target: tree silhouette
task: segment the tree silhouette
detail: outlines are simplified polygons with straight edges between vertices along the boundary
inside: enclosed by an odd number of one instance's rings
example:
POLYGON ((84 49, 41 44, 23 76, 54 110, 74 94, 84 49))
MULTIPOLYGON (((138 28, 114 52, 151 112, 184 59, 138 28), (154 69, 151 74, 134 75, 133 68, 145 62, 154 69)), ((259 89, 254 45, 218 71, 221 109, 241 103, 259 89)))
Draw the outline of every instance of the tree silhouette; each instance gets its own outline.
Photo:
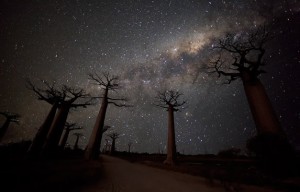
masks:
POLYGON ((4 116, 6 119, 4 123, 0 129, 0 142, 1 142, 3 138, 6 133, 9 126, 11 122, 19 124, 19 118, 22 117, 18 114, 9 112, 0 112, 0 114, 4 116))
POLYGON ((76 123, 70 123, 66 122, 65 125, 65 132, 62 138, 60 143, 60 147, 63 149, 65 146, 67 142, 69 134, 72 131, 82 129, 82 127, 80 127, 76 126, 76 123))
POLYGON ((256 126, 258 133, 278 133, 282 132, 280 124, 272 107, 271 103, 261 82, 258 77, 261 74, 266 72, 260 68, 265 65, 263 58, 265 51, 265 45, 271 37, 265 28, 260 28, 249 33, 237 34, 229 34, 224 38, 219 40, 219 42, 212 48, 219 51, 216 59, 212 61, 213 67, 211 72, 217 73, 219 77, 226 76, 228 84, 238 79, 242 80, 248 101, 256 126))
POLYGON ((132 152, 131 151, 131 147, 133 143, 132 142, 128 142, 127 146, 128 144, 128 153, 132 152))
POLYGON ((175 164, 176 158, 176 154, 175 135, 174 114, 174 112, 179 111, 179 108, 183 108, 183 105, 185 105, 187 101, 179 101, 179 97, 183 95, 177 91, 175 91, 171 90, 171 91, 158 92, 158 93, 155 99, 156 99, 156 103, 153 105, 155 105, 161 108, 167 109, 168 113, 168 134, 167 153, 167 157, 165 161, 163 162, 166 164, 171 164, 171 165, 175 164))
POLYGON ((130 106, 124 103, 128 100, 125 98, 113 98, 109 96, 109 92, 112 91, 116 92, 120 87, 119 82, 119 78, 116 76, 111 75, 107 72, 101 74, 101 76, 96 73, 92 74, 89 74, 89 79, 93 81, 96 85, 100 86, 103 91, 104 91, 102 95, 103 96, 98 97, 102 99, 101 107, 96 120, 92 133, 89 140, 88 145, 85 152, 85 158, 88 159, 96 159, 98 158, 100 149, 103 132, 105 118, 108 105, 108 104, 112 104, 117 107, 128 107, 130 106))
POLYGON ((52 106, 46 118, 36 134, 28 151, 29 156, 35 157, 40 154, 42 148, 46 141, 47 136, 49 132, 51 125, 52 124, 55 117, 56 112, 61 103, 63 99, 63 93, 60 91, 55 87, 55 83, 51 84, 45 81, 41 81, 43 82, 44 89, 36 87, 28 78, 26 86, 29 90, 31 90, 38 96, 38 100, 46 101, 48 103, 52 106))
POLYGON ((56 116, 54 121, 51 126, 46 142, 43 148, 43 151, 47 154, 56 152, 63 131, 69 112, 71 108, 76 108, 81 107, 85 108, 90 105, 92 105, 92 99, 90 95, 86 93, 83 89, 78 88, 74 88, 64 85, 62 87, 62 99, 60 102, 59 109, 56 116), (82 101, 76 103, 74 102, 79 99, 83 100, 82 101))
POLYGON ((74 150, 78 150, 80 148, 78 146, 79 138, 83 136, 83 134, 81 133, 74 133, 73 135, 77 136, 76 137, 76 139, 74 145, 74 150))
POLYGON ((118 139, 120 134, 115 132, 108 134, 107 136, 111 138, 112 140, 111 149, 110 153, 113 155, 114 154, 116 149, 115 144, 116 139, 118 139))
POLYGON ((249 33, 235 34, 229 34, 218 42, 213 48, 218 50, 217 58, 212 62, 213 66, 211 72, 217 73, 219 77, 226 76, 228 84, 238 79, 242 80, 245 92, 256 127, 257 131, 257 136, 249 142, 249 149, 256 153, 258 159, 271 169, 282 167, 287 170, 287 165, 291 165, 295 156, 292 147, 289 143, 277 117, 265 90, 264 87, 259 79, 259 75, 266 72, 260 68, 265 65, 263 58, 266 51, 265 48, 266 44, 270 39, 270 35, 265 28, 260 28, 249 33), (279 157, 278 153, 283 157, 279 157))
POLYGON ((110 151, 111 147, 111 144, 109 143, 109 139, 105 139, 105 145, 102 151, 102 152, 106 153, 110 151))

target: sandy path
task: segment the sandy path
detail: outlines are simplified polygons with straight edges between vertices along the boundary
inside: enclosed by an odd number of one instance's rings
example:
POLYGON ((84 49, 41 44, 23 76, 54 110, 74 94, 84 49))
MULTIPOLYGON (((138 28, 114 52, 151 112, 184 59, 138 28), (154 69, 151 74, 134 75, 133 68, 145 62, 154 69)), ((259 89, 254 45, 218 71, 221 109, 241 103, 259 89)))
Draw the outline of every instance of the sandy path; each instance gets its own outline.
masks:
MULTIPOLYGON (((112 157, 108 156, 102 156, 104 169, 104 178, 96 185, 83 191, 94 192, 98 191, 109 192, 202 192, 225 191, 224 187, 219 184, 215 184, 214 186, 209 185, 207 181, 203 178, 175 172, 163 170, 139 164, 131 163, 127 161, 112 157)), ((248 191, 270 191, 270 190, 247 186, 241 186, 243 192, 248 191)))

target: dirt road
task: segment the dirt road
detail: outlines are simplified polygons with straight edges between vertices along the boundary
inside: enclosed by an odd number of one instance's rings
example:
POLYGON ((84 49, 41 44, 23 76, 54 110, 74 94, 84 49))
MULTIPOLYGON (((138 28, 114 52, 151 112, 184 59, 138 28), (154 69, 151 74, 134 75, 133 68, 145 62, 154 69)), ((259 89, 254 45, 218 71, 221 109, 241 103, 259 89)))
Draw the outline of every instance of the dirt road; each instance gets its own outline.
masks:
MULTIPOLYGON (((102 156, 104 168, 104 178, 95 185, 88 189, 83 191, 94 192, 98 191, 109 192, 203 192, 226 191, 223 185, 216 183, 212 186, 205 178, 203 178, 175 172, 163 170, 135 163, 131 163, 127 161, 112 157, 108 156, 102 156)), ((272 190, 263 189, 251 186, 239 186, 239 191, 274 191, 272 190)))

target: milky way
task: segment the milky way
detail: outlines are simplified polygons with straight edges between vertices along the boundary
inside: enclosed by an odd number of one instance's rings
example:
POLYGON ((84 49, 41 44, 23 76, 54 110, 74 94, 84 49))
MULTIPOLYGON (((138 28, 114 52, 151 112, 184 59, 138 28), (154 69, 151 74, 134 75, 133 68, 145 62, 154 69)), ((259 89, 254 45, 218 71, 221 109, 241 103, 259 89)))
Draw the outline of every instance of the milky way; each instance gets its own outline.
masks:
MULTIPOLYGON (((211 56, 211 48, 216 41, 227 33, 240 33, 265 25, 269 25, 275 37, 270 43, 265 56, 267 74, 261 77, 283 127, 294 146, 300 146, 299 139, 300 101, 299 94, 300 90, 299 71, 300 60, 299 19, 300 3, 296 0, 277 1, 233 0, 207 1, 177 0, 165 1, 161 0, 103 1, 37 1, 6 0, 0 2, 0 81, 0 111, 7 110, 21 114, 20 125, 11 125, 4 141, 9 142, 32 139, 50 108, 48 104, 37 100, 35 95, 25 88, 24 79, 29 78, 38 84, 40 79, 59 84, 82 87, 92 95, 99 96, 102 91, 88 80, 87 73, 108 71, 112 74, 120 76, 122 89, 118 94, 126 96, 134 107, 121 109, 109 105, 105 124, 113 127, 109 132, 116 131, 122 135, 117 142, 117 150, 127 150, 127 142, 133 142, 132 150, 139 152, 158 152, 166 149, 167 123, 167 112, 153 105, 155 95, 159 90, 172 89, 179 90, 188 104, 187 108, 175 114, 176 144, 179 152, 188 154, 207 153, 216 153, 220 150, 232 147, 245 148, 246 140, 255 134, 255 127, 243 90, 241 82, 235 82, 229 85, 223 85, 221 80, 215 75, 208 74, 204 66, 208 63, 211 56)), ((90 135, 100 105, 99 101, 95 106, 70 112, 68 120, 84 127, 84 137, 79 145, 84 148, 90 135)), ((75 137, 70 136, 69 144, 73 145, 75 137)))

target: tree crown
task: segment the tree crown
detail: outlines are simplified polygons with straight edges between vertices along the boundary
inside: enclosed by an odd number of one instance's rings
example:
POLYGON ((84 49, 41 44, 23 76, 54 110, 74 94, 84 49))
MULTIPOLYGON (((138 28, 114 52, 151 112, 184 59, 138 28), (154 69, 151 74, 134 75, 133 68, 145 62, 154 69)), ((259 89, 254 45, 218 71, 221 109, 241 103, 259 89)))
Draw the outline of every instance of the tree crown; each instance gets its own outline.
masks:
POLYGON ((217 44, 213 46, 213 50, 217 50, 218 51, 208 68, 213 69, 208 72, 211 73, 217 73, 219 77, 223 76, 227 77, 227 84, 242 77, 243 72, 247 72, 250 76, 252 80, 256 80, 259 75, 266 72, 259 67, 266 65, 263 61, 263 57, 265 53, 265 44, 270 40, 270 36, 265 27, 263 27, 251 31, 242 33, 234 34, 227 34, 224 38, 220 39, 217 44))
POLYGON ((89 105, 93 105, 93 102, 94 98, 92 97, 81 88, 77 88, 65 85, 62 85, 61 88, 57 88, 55 81, 51 84, 43 79, 42 81, 44 88, 40 88, 35 86, 33 82, 28 79, 27 78, 26 87, 31 90, 37 95, 39 100, 43 100, 47 102, 52 105, 56 103, 60 106, 67 104, 71 106, 73 108, 82 107, 86 108, 89 105), (84 100, 83 102, 75 103, 74 102, 79 98, 84 100))
POLYGON ((179 99, 183 94, 178 92, 178 91, 171 90, 167 91, 167 90, 162 92, 158 92, 156 98, 155 96, 156 101, 157 102, 153 104, 161 108, 164 108, 168 110, 171 108, 175 111, 178 111, 180 107, 181 108, 185 108, 183 107, 186 103, 186 101, 179 101, 179 99))
POLYGON ((107 94, 99 97, 93 97, 96 98, 106 99, 108 102, 108 104, 112 104, 117 107, 132 107, 132 105, 129 105, 125 103, 128 102, 128 99, 124 97, 113 98, 108 96, 108 91, 116 91, 121 88, 119 82, 119 77, 117 76, 112 75, 108 72, 104 72, 100 75, 96 73, 91 74, 93 73, 88 74, 90 81, 91 79, 94 83, 92 84, 95 84, 99 86, 106 91, 107 94))

